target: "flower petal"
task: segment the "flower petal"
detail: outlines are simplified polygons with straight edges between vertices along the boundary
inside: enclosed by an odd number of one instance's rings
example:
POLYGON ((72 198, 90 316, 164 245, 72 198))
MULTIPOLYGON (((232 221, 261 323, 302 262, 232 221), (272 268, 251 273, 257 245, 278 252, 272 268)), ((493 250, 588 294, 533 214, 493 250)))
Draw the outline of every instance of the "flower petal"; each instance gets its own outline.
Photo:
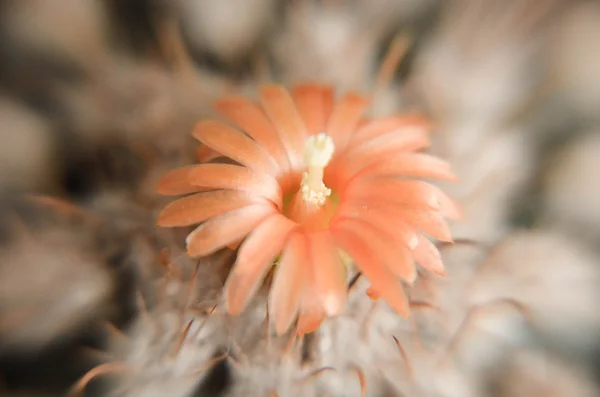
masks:
POLYGON ((443 218, 442 215, 437 212, 417 207, 412 208, 408 207, 398 207, 393 211, 399 216, 408 224, 413 227, 420 230, 441 241, 448 242, 453 242, 452 235, 446 222, 443 218))
POLYGON ((266 173, 272 175, 277 174, 277 167, 274 159, 254 141, 249 137, 241 132, 221 122, 214 120, 205 120, 197 124, 193 132, 193 136, 197 139, 217 152, 259 173, 266 173))
MULTIPOLYGON (((418 150, 426 147, 430 145, 429 137, 422 131, 414 130, 401 134, 391 134, 382 136, 350 150, 343 155, 335 158, 326 170, 326 174, 343 181, 348 181, 359 173, 368 171, 371 175, 376 173, 370 169, 376 164, 395 162, 400 162, 393 171, 402 176, 401 172, 406 172, 414 168, 413 162, 420 160, 412 157, 408 157, 408 167, 406 159, 402 162, 405 156, 414 155, 402 152, 418 150)), ((439 167, 438 162, 434 166, 439 167)))
POLYGON ((199 226, 189 234, 186 240, 188 255, 192 257, 200 257, 209 255, 223 248, 240 240, 253 230, 258 224, 268 216, 274 213, 275 210, 272 205, 264 204, 258 204, 244 207, 210 219, 199 226))
POLYGON ((396 131, 401 133, 407 130, 420 129, 426 132, 431 128, 431 123, 421 116, 419 115, 406 115, 402 116, 393 116, 377 119, 367 121, 364 125, 360 126, 354 135, 350 143, 349 148, 350 149, 354 148, 379 136, 391 132, 396 131))
POLYGON ((160 178, 156 185, 156 192, 161 195, 170 196, 182 195, 196 192, 204 190, 198 186, 194 186, 189 183, 187 177, 188 172, 197 165, 191 165, 168 171, 160 178))
POLYGON ((363 169, 360 174, 365 175, 396 176, 407 176, 421 178, 428 178, 452 181, 457 181, 456 175, 452 172, 450 163, 434 156, 422 153, 407 153, 405 154, 399 154, 374 163, 368 167, 363 169))
POLYGON ((279 255, 290 233, 298 224, 277 213, 264 220, 246 239, 239 248, 236 262, 229 276, 225 286, 226 306, 229 313, 236 315, 243 311, 260 286, 266 274, 273 264, 273 260, 279 255))
POLYGON ((363 241, 368 243, 370 249, 376 253, 382 265, 391 271, 396 276, 411 284, 415 281, 417 274, 411 251, 405 244, 399 244, 388 234, 359 219, 346 219, 335 223, 332 227, 336 230, 352 230, 354 235, 358 236, 363 241))
POLYGON ((369 177, 367 176, 363 178, 357 176, 349 184, 343 194, 350 201, 366 201, 373 197, 383 198, 387 201, 413 206, 420 206, 434 210, 439 212, 451 219, 458 219, 461 215, 461 211, 457 205, 440 189, 432 184, 416 180, 369 177))
POLYGON ((449 219, 454 220, 458 220, 464 218, 464 211, 461 205, 447 195, 438 187, 432 184, 428 184, 429 187, 434 193, 438 200, 439 204, 439 210, 441 214, 449 219))
POLYGON ((436 238, 445 241, 451 241, 451 236, 446 224, 439 214, 422 210, 417 208, 402 208, 398 209, 390 208, 390 202, 375 202, 372 204, 366 203, 345 203, 341 205, 335 218, 332 220, 332 224, 345 219, 355 219, 371 225, 385 234, 389 235, 393 241, 402 242, 410 250, 416 249, 421 233, 414 229, 420 229, 436 238))
POLYGON ((269 306, 270 316, 273 320, 277 334, 284 334, 289 328, 298 313, 301 295, 304 290, 306 282, 306 269, 309 264, 307 241, 305 234, 301 233, 292 233, 284 248, 281 261, 277 267, 273 284, 269 297, 269 306))
POLYGON ((322 303, 323 308, 328 316, 336 316, 345 312, 347 301, 347 277, 344 265, 329 230, 307 234, 310 254, 310 263, 313 268, 314 288, 322 303))
POLYGON ((413 254, 417 263, 426 269, 434 273, 442 276, 446 275, 440 253, 436 246, 427 238, 419 234, 417 247, 415 249, 413 254))
POLYGON ((214 105, 215 109, 222 115, 230 120, 250 136, 272 156, 280 167, 282 173, 289 171, 289 159, 285 148, 276 130, 262 109, 259 105, 242 97, 236 96, 230 96, 217 101, 214 105))
POLYGON ((193 225, 203 222, 208 219, 253 203, 258 203, 262 199, 251 197, 248 193, 235 190, 219 190, 199 193, 176 200, 167 205, 159 215, 157 223, 162 227, 185 226, 193 225))
POLYGON ((365 97, 355 93, 347 93, 335 104, 331 116, 328 121, 326 132, 334 141, 336 151, 340 152, 344 150, 350 141, 361 119, 363 114, 371 102, 365 97))
POLYGON ((346 152, 344 158, 349 159, 355 156, 359 156, 362 158, 367 158, 367 156, 382 156, 391 153, 412 152, 426 148, 431 144, 428 133, 424 129, 416 128, 408 128, 399 131, 395 131, 378 136, 362 143, 354 146, 346 152))
POLYGON ((206 145, 202 144, 201 143, 196 150, 196 160, 200 163, 206 163, 214 159, 222 156, 221 154, 215 151, 206 145))
POLYGON ((275 179, 267 174, 260 174, 255 172, 248 168, 236 165, 226 164, 201 164, 189 169, 187 176, 190 185, 214 189, 233 189, 245 191, 251 194, 260 195, 274 202, 278 207, 282 207, 282 193, 278 183, 275 179))
POLYGON ((358 268, 361 272, 371 283, 373 288, 379 292, 386 300, 389 305, 398 313, 404 316, 408 316, 409 308, 408 301, 401 283, 393 274, 382 262, 380 258, 379 253, 370 248, 371 241, 364 241, 354 230, 343 227, 332 231, 334 239, 340 248, 350 255, 354 260, 358 268))
POLYGON ((326 314, 322 306, 322 302, 315 291, 314 284, 310 275, 302 296, 300 306, 300 312, 297 324, 297 332, 299 337, 313 332, 319 328, 326 316, 326 314))
POLYGON ((336 215, 331 222, 333 223, 339 220, 348 219, 356 219, 371 225, 382 232, 392 237, 393 241, 402 243, 411 250, 415 248, 418 243, 418 233, 393 211, 393 206, 388 202, 375 202, 372 204, 366 201, 364 203, 356 203, 347 201, 341 204, 336 215))
POLYGON ((294 87, 292 91, 292 96, 297 108, 305 123, 307 130, 310 135, 314 135, 325 131, 326 125, 331 113, 334 101, 333 89, 329 86, 325 86, 317 84, 305 84, 294 87))
POLYGON ((260 96, 262 105, 267 115, 276 129, 288 154, 292 168, 297 168, 302 166, 304 145, 308 135, 305 124, 300 115, 289 92, 282 86, 273 84, 264 86, 260 89, 260 96))
POLYGON ((372 287, 368 287, 365 292, 365 293, 370 299, 374 301, 378 301, 381 297, 378 291, 376 290, 372 287))

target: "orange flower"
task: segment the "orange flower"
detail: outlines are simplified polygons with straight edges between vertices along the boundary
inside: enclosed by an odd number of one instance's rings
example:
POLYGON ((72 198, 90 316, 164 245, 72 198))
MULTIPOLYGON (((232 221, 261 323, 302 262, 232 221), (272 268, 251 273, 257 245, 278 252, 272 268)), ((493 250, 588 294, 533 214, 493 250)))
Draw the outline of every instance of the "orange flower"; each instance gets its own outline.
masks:
MULTIPOLYGON (((158 224, 165 227, 200 225, 187 237, 187 252, 192 257, 205 256, 225 247, 240 244, 236 262, 225 285, 226 308, 232 315, 243 311, 276 261, 277 265, 269 300, 270 315, 278 333, 286 332, 298 316, 298 333, 313 332, 326 317, 344 313, 347 299, 347 271, 352 259, 358 269, 371 283, 371 296, 382 296, 399 314, 408 315, 408 305, 401 281, 411 284, 417 276, 415 262, 434 273, 443 274, 443 267, 438 250, 423 233, 443 241, 452 241, 445 219, 458 217, 458 208, 440 189, 413 178, 456 179, 447 163, 420 151, 429 145, 427 122, 416 116, 394 117, 372 120, 361 118, 370 101, 351 92, 335 102, 332 87, 309 84, 294 88, 291 94, 279 85, 268 85, 260 89, 260 104, 235 96, 218 101, 216 110, 240 129, 215 120, 201 121, 192 135, 219 155, 234 160, 227 163, 205 163, 172 170, 158 184, 159 193, 170 195, 190 194, 171 203, 160 214, 158 224)), ((210 153, 202 152, 204 157, 215 158, 210 153)))

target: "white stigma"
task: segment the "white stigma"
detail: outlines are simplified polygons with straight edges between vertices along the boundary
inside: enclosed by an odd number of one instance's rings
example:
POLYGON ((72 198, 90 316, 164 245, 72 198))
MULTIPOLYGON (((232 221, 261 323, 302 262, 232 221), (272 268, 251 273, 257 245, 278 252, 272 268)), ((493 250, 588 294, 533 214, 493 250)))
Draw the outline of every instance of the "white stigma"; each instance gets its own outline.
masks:
POLYGON ((308 138, 305 144, 304 153, 304 161, 308 171, 303 174, 303 178, 301 184, 301 191, 303 199, 307 204, 312 204, 320 207, 324 205, 327 199, 331 194, 331 190, 324 185, 323 181, 324 169, 328 164, 333 156, 335 148, 333 139, 324 133, 321 133, 308 138))
POLYGON ((309 167, 319 167, 323 168, 328 164, 332 157, 335 149, 333 139, 324 133, 319 133, 319 134, 311 136, 306 140, 304 151, 304 162, 309 167))

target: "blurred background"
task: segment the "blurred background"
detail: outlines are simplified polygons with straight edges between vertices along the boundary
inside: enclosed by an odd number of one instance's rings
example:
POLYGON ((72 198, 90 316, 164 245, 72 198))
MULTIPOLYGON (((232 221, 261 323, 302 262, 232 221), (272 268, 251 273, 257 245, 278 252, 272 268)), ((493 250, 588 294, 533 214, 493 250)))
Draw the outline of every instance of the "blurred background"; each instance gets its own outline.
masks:
POLYGON ((591 397, 600 396, 600 50, 600 2, 580 0, 77 0, 0 0, 0 397, 95 396, 211 396, 270 397, 274 396, 591 397), (465 207, 465 220, 451 224, 457 243, 442 250, 448 274, 444 279, 424 274, 410 291, 414 314, 407 320, 394 315, 384 304, 374 305, 360 292, 367 286, 358 282, 346 316, 327 321, 319 331, 294 344, 265 334, 265 307, 261 299, 239 318, 229 318, 214 309, 233 254, 223 251, 196 264, 184 255, 185 230, 162 230, 153 225, 164 199, 153 192, 156 179, 168 169, 192 163, 196 155, 190 129, 201 118, 214 116, 210 102, 228 92, 254 96, 257 85, 271 81, 287 84, 310 81, 334 84, 339 93, 350 89, 375 94, 371 116, 419 110, 434 122, 432 152, 451 162, 461 181, 443 187, 465 207), (385 61, 403 54, 396 67, 381 68, 385 61))

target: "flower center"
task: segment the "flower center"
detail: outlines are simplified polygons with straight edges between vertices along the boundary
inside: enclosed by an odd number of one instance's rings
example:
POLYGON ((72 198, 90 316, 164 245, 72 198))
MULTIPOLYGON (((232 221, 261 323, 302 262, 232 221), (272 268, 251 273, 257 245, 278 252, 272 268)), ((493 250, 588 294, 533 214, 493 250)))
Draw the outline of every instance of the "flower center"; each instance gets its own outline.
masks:
POLYGON ((330 163, 335 150, 333 139, 324 132, 310 137, 306 140, 303 156, 306 171, 291 177, 296 182, 289 186, 291 191, 284 193, 284 204, 283 213, 291 219, 303 225, 306 230, 320 230, 327 228, 339 202, 339 198, 336 193, 326 186, 323 179, 325 167, 330 163))
POLYGON ((331 194, 331 189, 327 188, 323 181, 324 169, 330 161, 333 156, 335 147, 332 138, 324 133, 309 137, 305 143, 304 154, 304 162, 308 170, 303 173, 300 189, 304 202, 309 205, 314 205, 321 208, 331 194))

